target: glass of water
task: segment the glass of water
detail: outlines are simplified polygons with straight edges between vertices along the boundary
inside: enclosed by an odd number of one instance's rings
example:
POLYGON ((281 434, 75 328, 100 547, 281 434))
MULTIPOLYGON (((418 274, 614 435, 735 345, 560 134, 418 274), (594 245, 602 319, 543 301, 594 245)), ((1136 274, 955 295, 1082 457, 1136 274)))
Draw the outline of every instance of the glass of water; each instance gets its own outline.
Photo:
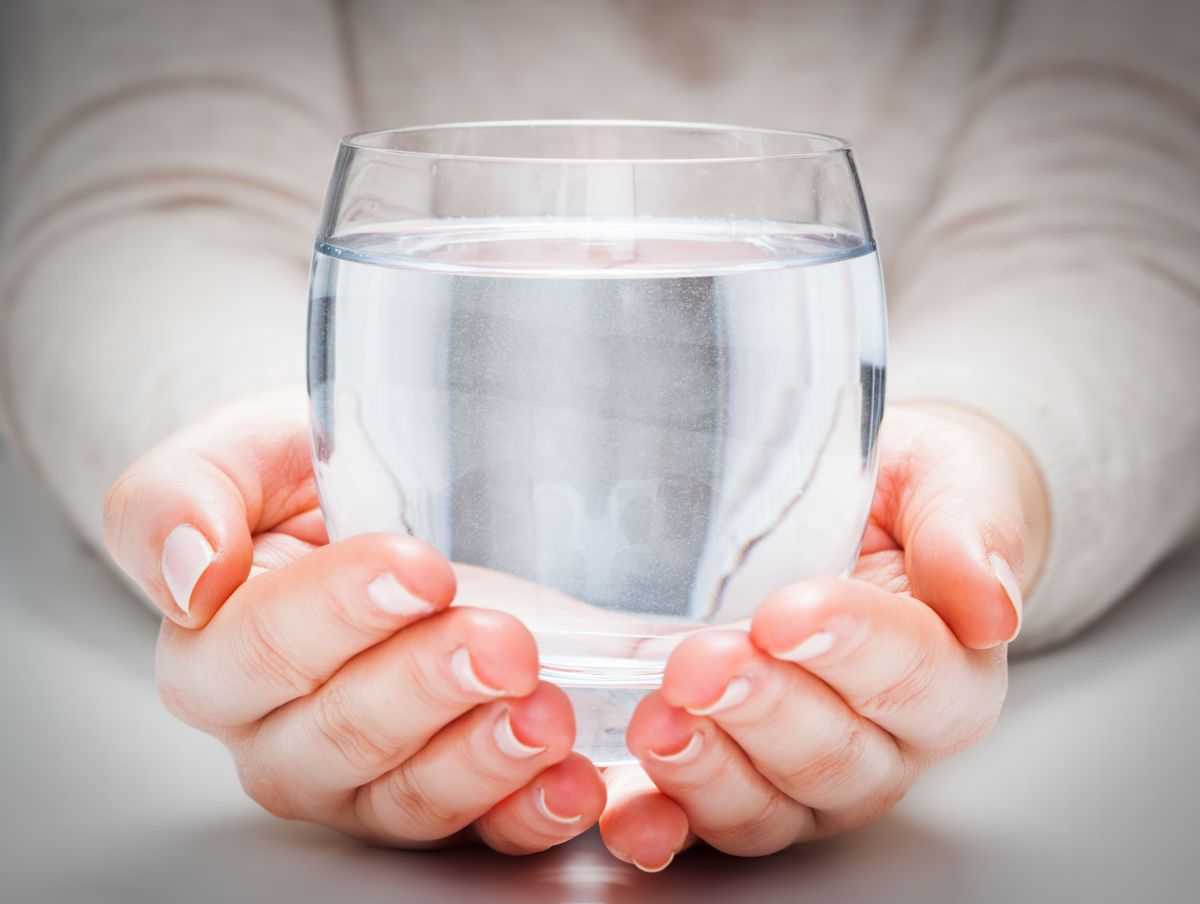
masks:
POLYGON ((543 678, 564 687, 576 707, 577 749, 601 765, 630 761, 623 732, 638 699, 659 683, 668 654, 683 635, 713 624, 744 624, 771 589, 809 576, 846 574, 856 560, 873 493, 885 371, 885 308, 880 268, 851 150, 842 140, 816 134, 684 123, 592 121, 531 121, 447 125, 366 133, 343 140, 330 184, 311 275, 308 373, 317 481, 331 540, 376 531, 412 534, 440 549, 457 567, 460 604, 506 609, 522 619, 537 639, 543 678))

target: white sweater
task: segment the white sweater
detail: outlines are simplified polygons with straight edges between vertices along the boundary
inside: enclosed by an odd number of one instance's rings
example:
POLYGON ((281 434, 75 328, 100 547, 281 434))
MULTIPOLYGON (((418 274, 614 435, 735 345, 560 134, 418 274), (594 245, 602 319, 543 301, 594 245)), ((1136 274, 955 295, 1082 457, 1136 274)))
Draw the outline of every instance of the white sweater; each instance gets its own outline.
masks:
POLYGON ((5 191, 0 287, 0 393, 11 436, 85 535, 96 543, 105 488, 133 458, 196 412, 221 399, 303 377, 305 284, 315 220, 338 136, 356 129, 464 119, 579 117, 692 119, 832 132, 855 143, 888 279, 893 340, 888 399, 948 399, 979 407, 1005 424, 1031 449, 1049 488, 1053 522, 1049 559, 1026 613, 1026 647, 1063 638, 1113 603, 1200 519, 1200 188, 1200 7, 1196 3, 1068 0, 757 2, 689 0, 441 0, 437 3, 207 0, 25 0, 3 4, 5 191))

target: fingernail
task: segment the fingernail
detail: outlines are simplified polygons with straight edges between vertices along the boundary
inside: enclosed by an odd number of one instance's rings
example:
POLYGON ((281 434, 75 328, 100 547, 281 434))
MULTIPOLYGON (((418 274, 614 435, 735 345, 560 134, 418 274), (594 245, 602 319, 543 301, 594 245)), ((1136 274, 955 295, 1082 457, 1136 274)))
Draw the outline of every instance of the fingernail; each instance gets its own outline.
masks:
POLYGON ((703 738, 699 732, 695 732, 683 748, 674 753, 666 754, 661 754, 652 750, 648 751, 649 755, 660 762, 674 765, 678 765, 690 762, 698 756, 703 746, 703 738))
POLYGON ((544 745, 540 746, 534 746, 526 744, 516 737, 511 720, 511 711, 506 707, 496 722, 493 731, 494 738, 499 749, 507 756, 517 759, 527 759, 542 753, 548 748, 544 745))
POLYGON ((827 630, 821 630, 810 635, 788 651, 778 654, 778 658, 794 662, 803 662, 825 653, 833 647, 835 640, 834 634, 827 630))
POLYGON ((1023 599, 1018 578, 1006 560, 997 553, 992 553, 989 557, 989 561, 995 576, 1005 593, 1016 614, 1016 625, 1012 635, 1004 642, 1013 642, 1021 631, 1023 616, 1023 599))
POLYGON ((161 567, 163 578, 177 606, 187 615, 190 611, 190 598, 199 579, 217 555, 202 533, 192 526, 186 524, 175 527, 165 539, 162 550, 161 567))
POLYGON ((373 579, 367 586, 367 596, 382 611, 389 614, 414 617, 432 613, 436 607, 412 593, 392 574, 385 572, 373 579))
POLYGON ((566 826, 578 824, 582 819, 582 813, 571 816, 564 816, 551 809, 547 802, 545 788, 538 786, 535 792, 534 801, 535 809, 546 819, 557 824, 566 826))
POLYGON ((466 647, 460 647, 451 654, 451 670, 458 684, 468 693, 484 695, 490 697, 501 697, 509 695, 505 690, 492 687, 483 682, 474 670, 469 651, 466 647))
POLYGON ((731 680, 718 700, 706 707, 686 708, 688 712, 694 715, 704 716, 711 715, 729 709, 743 702, 749 696, 750 684, 747 678, 737 677, 731 680))
POLYGON ((631 858, 633 865, 643 872, 650 873, 657 873, 666 869, 673 861, 675 854, 673 851, 664 863, 657 867, 652 868, 644 865, 635 858, 631 858))

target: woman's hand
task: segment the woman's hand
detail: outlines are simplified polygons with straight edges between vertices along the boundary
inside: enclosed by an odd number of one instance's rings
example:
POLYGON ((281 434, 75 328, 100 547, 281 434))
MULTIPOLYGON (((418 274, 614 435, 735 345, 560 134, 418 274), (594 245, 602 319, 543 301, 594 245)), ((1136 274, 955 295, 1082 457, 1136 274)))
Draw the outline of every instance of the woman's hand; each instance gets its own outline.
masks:
POLYGON ((129 470, 110 492, 105 515, 106 540, 113 557, 165 613, 156 662, 160 695, 173 714, 222 740, 231 750, 246 792, 273 814, 319 822, 353 836, 384 845, 418 847, 474 838, 510 854, 539 851, 575 836, 596 822, 606 791, 594 765, 572 753, 574 714, 562 690, 538 682, 534 640, 516 619, 500 612, 454 606, 455 573, 433 549, 411 538, 368 534, 329 545, 321 521, 310 463, 306 409, 302 394, 271 393, 223 408, 168 439, 129 470))
POLYGON ((660 869, 697 837, 730 854, 758 855, 870 823, 900 799, 922 770, 983 738, 998 717, 1006 689, 1006 646, 1021 627, 1021 573, 1030 584, 1046 545, 1046 501, 1035 470, 1017 443, 984 418, 954 408, 911 410, 891 408, 881 438, 881 470, 870 522, 854 579, 812 581, 783 588, 765 599, 747 631, 713 630, 683 640, 669 661, 662 688, 642 701, 628 729, 628 743, 643 768, 608 770, 609 803, 600 825, 605 842, 616 856, 650 871, 660 869))

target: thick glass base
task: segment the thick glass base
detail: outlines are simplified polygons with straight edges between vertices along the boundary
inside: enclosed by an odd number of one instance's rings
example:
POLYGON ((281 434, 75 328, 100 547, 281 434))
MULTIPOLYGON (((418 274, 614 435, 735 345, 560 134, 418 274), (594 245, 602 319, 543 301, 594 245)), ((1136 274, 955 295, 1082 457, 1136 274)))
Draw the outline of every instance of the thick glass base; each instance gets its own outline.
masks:
MULTIPOLYGON (((574 707, 576 725, 575 751, 587 757, 599 767, 636 763, 626 744, 625 732, 635 709, 645 695, 660 686, 667 657, 687 629, 674 636, 645 637, 634 654, 608 656, 548 655, 541 643, 549 638, 535 631, 542 653, 540 678, 562 687, 574 707)), ((561 651, 565 635, 557 633, 554 645, 561 651)))

